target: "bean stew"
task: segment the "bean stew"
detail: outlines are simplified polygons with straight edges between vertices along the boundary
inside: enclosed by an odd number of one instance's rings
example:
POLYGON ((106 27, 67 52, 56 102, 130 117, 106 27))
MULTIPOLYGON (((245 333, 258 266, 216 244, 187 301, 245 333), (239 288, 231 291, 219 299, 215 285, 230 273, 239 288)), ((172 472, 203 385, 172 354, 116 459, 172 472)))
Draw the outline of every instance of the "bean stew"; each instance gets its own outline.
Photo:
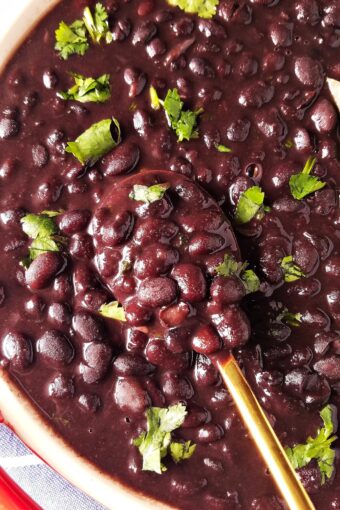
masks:
POLYGON ((153 0, 62 0, 38 25, 8 63, 0 79, 0 239, 0 366, 27 395, 52 426, 75 450, 122 483, 177 508, 192 510, 203 505, 206 510, 282 510, 286 508, 210 358, 217 353, 233 352, 318 510, 340 510, 340 471, 338 467, 337 410, 340 406, 340 210, 339 205, 340 3, 335 0, 153 0))

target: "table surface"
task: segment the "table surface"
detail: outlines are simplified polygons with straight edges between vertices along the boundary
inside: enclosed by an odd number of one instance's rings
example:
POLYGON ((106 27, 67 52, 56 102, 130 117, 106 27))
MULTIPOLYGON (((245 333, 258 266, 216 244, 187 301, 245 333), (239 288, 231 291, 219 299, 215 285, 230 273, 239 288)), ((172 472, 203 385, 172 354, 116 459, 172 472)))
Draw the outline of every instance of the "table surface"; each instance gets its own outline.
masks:
MULTIPOLYGON (((4 468, 9 474, 33 499, 39 503, 43 510, 59 510, 62 508, 66 510, 103 510, 102 506, 96 503, 81 492, 70 485, 61 477, 28 450, 7 427, 0 425, 0 466, 4 468)), ((6 5, 1 5, 0 28, 0 38, 4 35, 13 24, 14 20, 28 4, 30 0, 2 0, 1 4, 5 3, 6 5)))

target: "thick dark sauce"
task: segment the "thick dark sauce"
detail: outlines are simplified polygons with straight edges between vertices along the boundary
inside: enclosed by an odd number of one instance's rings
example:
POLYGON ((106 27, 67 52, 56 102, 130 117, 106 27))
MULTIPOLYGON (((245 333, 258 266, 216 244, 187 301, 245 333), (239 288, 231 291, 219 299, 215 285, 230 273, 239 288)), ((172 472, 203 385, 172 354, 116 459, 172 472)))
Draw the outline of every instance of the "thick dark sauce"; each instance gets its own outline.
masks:
MULTIPOLYGON (((33 338, 33 345, 48 330, 57 330, 70 338, 75 354, 71 364, 51 362, 37 353, 28 369, 9 367, 10 372, 56 429, 77 451, 129 485, 186 510, 203 504, 208 509, 274 510, 283 508, 273 485, 217 375, 205 359, 196 355, 190 368, 183 368, 179 384, 163 380, 168 369, 158 365, 153 386, 147 389, 153 405, 168 405, 177 400, 187 400, 195 426, 181 429, 179 436, 199 443, 193 458, 178 465, 167 462, 168 471, 161 476, 141 471, 141 457, 131 442, 145 426, 144 410, 132 414, 119 407, 113 396, 117 373, 111 363, 98 382, 86 382, 79 372, 83 340, 74 330, 75 313, 92 312, 110 296, 99 280, 92 259, 91 242, 80 227, 71 241, 82 245, 69 255, 67 268, 48 288, 32 293, 25 284, 24 273, 18 262, 27 254, 27 241, 19 222, 24 211, 39 212, 44 209, 87 210, 93 215, 100 201, 120 177, 107 175, 108 159, 83 173, 71 155, 63 153, 66 142, 74 139, 94 122, 115 115, 123 128, 122 160, 126 162, 137 144, 141 155, 133 172, 144 168, 172 170, 194 179, 217 200, 231 220, 239 192, 259 182, 272 211, 235 232, 243 255, 261 276, 263 294, 250 295, 243 301, 252 325, 252 340, 236 354, 284 445, 302 442, 320 426, 319 410, 328 402, 339 406, 340 359, 339 354, 340 295, 339 212, 336 189, 339 182, 338 137, 338 114, 325 81, 326 75, 339 80, 340 8, 337 1, 298 0, 221 2, 217 16, 210 22, 171 8, 162 0, 122 3, 104 2, 112 12, 112 25, 119 39, 110 45, 92 46, 84 57, 73 56, 63 62, 54 50, 54 31, 62 19, 68 23, 79 17, 87 2, 80 0, 64 1, 48 15, 10 61, 1 79, 0 155, 1 251, 0 278, 5 293, 0 310, 1 334, 14 330, 33 338), (180 144, 167 126, 163 113, 151 111, 148 89, 152 83, 163 98, 168 88, 177 87, 190 108, 203 107, 198 139, 180 144), (95 77, 107 72, 111 75, 112 97, 106 104, 82 104, 56 99, 56 91, 70 88, 69 71, 95 77), (291 174, 300 171, 309 156, 317 156, 316 174, 328 183, 326 188, 299 202, 292 200, 287 182, 291 174), (292 283, 284 283, 279 260, 292 253, 307 277, 292 283), (303 315, 301 327, 291 328, 276 320, 282 307, 303 315), (61 373, 64 396, 48 396, 48 385, 61 373), (214 147, 219 142, 232 148, 233 153, 221 154, 214 147), (147 81, 139 96, 129 97, 143 82, 147 81), (180 53, 182 42, 192 40, 186 52, 180 53), (295 146, 287 148, 286 140, 296 140, 295 146), (150 42, 134 44, 145 36, 150 42)), ((321 487, 316 466, 309 466, 302 475, 318 510, 340 509, 340 473, 321 487)), ((106 320, 103 337, 110 348, 109 357, 125 351, 125 339, 117 322, 106 320)), ((148 377, 136 377, 136 394, 148 377)), ((200 206, 192 203, 193 219, 200 206)), ((85 327, 85 336, 91 337, 91 328, 85 327)), ((80 220, 86 227, 88 212, 80 220)))

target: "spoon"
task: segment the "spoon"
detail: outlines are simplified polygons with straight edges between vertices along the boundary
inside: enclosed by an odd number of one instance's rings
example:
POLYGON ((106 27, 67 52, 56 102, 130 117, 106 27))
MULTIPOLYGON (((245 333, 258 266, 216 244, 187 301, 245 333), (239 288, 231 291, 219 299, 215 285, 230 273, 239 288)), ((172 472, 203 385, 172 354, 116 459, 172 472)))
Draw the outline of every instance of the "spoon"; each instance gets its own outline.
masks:
POLYGON ((315 510, 314 506, 287 457, 285 452, 278 438, 268 420, 263 410, 250 387, 233 355, 229 355, 225 360, 218 360, 215 362, 244 423, 253 439, 277 486, 288 506, 289 510, 315 510))
MULTIPOLYGON (((288 459, 282 446, 259 403, 244 376, 232 353, 223 358, 220 353, 210 355, 205 353, 217 367, 243 421, 259 451, 287 505, 290 510, 315 510, 314 506, 288 459)), ((195 201, 197 197, 204 197, 224 220, 223 227, 224 234, 229 244, 229 249, 236 259, 240 260, 240 252, 235 235, 230 224, 226 219, 223 212, 216 203, 207 193, 191 180, 179 174, 167 171, 144 170, 136 174, 124 178, 117 182, 113 189, 104 199, 104 205, 110 209, 113 214, 130 207, 138 207, 128 198, 134 185, 150 186, 160 183, 166 183, 173 189, 182 188, 182 196, 186 185, 190 191, 189 205, 191 213, 199 214, 204 208, 203 204, 195 201)), ((158 208, 161 215, 164 211, 157 202, 150 205, 158 208)), ((184 211, 180 211, 175 221, 180 222, 184 211)), ((138 208, 146 207, 139 202, 138 208)), ((195 257, 195 262, 199 264, 200 260, 195 257)), ((231 341, 230 352, 233 346, 231 341)), ((190 258, 187 262, 193 262, 190 258)), ((202 224, 198 227, 203 229, 202 224)), ((188 197, 183 199, 188 201, 188 197)))

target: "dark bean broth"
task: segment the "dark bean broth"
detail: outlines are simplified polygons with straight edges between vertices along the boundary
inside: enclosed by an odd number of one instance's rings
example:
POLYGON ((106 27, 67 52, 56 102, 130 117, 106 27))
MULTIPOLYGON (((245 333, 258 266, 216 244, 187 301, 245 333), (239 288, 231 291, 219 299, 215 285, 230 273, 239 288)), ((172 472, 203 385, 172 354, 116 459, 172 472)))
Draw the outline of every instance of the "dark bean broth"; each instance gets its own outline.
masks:
MULTIPOLYGON (((180 508, 235 509, 276 510, 284 507, 216 371, 205 355, 192 352, 189 341, 193 330, 216 314, 226 327, 217 327, 225 351, 232 347, 284 446, 302 442, 320 426, 319 412, 326 402, 339 406, 340 355, 340 295, 339 213, 337 191, 340 167, 338 159, 338 114, 324 77, 340 79, 340 4, 335 0, 221 1, 215 19, 206 21, 171 8, 160 0, 135 0, 125 3, 104 2, 110 12, 115 41, 109 45, 91 46, 85 56, 61 60, 54 49, 54 31, 62 19, 68 24, 80 16, 88 1, 65 0, 46 17, 11 60, 1 79, 0 119, 1 289, 0 321, 3 339, 10 330, 19 350, 10 364, 2 353, 3 365, 60 433, 78 452, 127 484, 180 508), (131 441, 145 428, 145 406, 164 406, 179 401, 187 402, 189 414, 177 436, 198 443, 194 457, 178 465, 166 461, 168 469, 162 476, 141 471, 141 456, 131 441), (257 183, 264 189, 271 211, 235 231, 242 255, 262 278, 261 292, 245 297, 241 303, 251 323, 251 339, 249 321, 239 305, 243 295, 236 285, 232 298, 215 284, 214 302, 207 302, 214 268, 227 252, 240 256, 226 216, 232 220, 240 192, 257 183), (29 289, 20 262, 27 254, 28 242, 19 222, 25 211, 37 213, 45 209, 67 210, 58 220, 61 232, 69 238, 66 263, 59 255, 49 254, 29 289), (64 150, 67 140, 73 140, 96 121, 115 116, 122 126, 122 144, 90 169, 85 170, 64 150), (188 108, 204 108, 199 124, 199 139, 178 143, 162 111, 152 111, 148 92, 151 83, 163 98, 169 88, 177 87, 188 108), (68 102, 56 98, 56 92, 70 87, 70 70, 88 76, 111 75, 112 98, 103 104, 68 102), (121 175, 143 169, 171 170, 165 180, 180 191, 141 212, 137 203, 127 206, 127 192, 133 184, 159 181, 163 175, 133 176, 120 186, 121 175), (315 172, 328 185, 300 202, 293 199, 288 186, 289 176, 300 171, 311 154, 317 157, 315 172), (128 323, 100 319, 97 309, 114 297, 126 305, 128 323), (280 260, 291 253, 307 277, 285 284, 280 260), (125 249, 129 248, 134 270, 117 278, 117 263, 125 249), (277 319, 283 308, 302 315, 301 327, 290 327, 277 319), (158 307, 172 305, 177 332, 158 318, 158 307), (100 229, 106 221, 112 226, 114 251, 100 229), (221 143, 233 149, 231 153, 219 153, 214 146, 221 143), (175 282, 181 293, 181 305, 171 304, 176 298, 175 282), (149 284, 153 285, 142 291, 137 286, 149 284), (190 184, 194 179, 203 189, 190 184)), ((340 509, 340 474, 322 486, 318 469, 312 463, 300 474, 318 510, 340 509)))

